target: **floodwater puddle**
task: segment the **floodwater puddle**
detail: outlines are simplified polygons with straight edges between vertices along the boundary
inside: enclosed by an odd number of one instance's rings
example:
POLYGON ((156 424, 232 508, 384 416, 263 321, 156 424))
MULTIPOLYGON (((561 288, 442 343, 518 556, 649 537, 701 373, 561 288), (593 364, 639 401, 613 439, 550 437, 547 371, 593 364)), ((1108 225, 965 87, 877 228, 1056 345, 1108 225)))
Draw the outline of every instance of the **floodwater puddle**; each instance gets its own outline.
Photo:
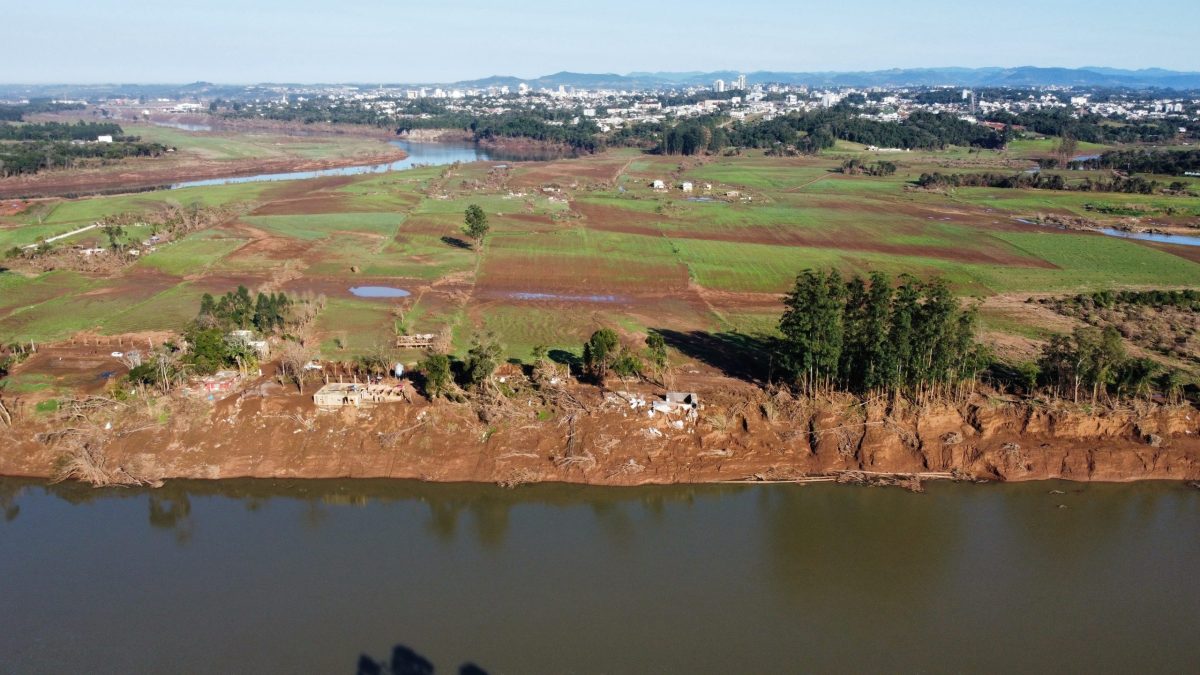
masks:
POLYGON ((189 132, 209 132, 213 130, 212 125, 200 124, 193 124, 177 122, 161 121, 155 121, 151 123, 157 126, 172 128, 189 132))
POLYGON ((1200 236, 1195 236, 1140 232, 1130 232, 1119 230, 1112 228, 1102 228, 1097 231, 1110 236, 1186 246, 1200 246, 1200 236))
POLYGON ((407 297, 411 295, 410 291, 396 287, 382 286, 359 286, 349 288, 350 293, 358 297, 371 298, 396 298, 407 297))
POLYGON ((584 302, 611 303, 618 302, 620 298, 616 295, 560 294, 556 293, 534 292, 515 292, 507 294, 507 297, 519 300, 538 300, 584 302))
MULTIPOLYGON (((1173 234, 1142 232, 1132 232, 1111 228, 1098 228, 1093 230, 1080 229, 1076 231, 1085 232, 1097 232, 1108 236, 1138 240, 1186 246, 1200 246, 1200 236, 1194 236, 1173 234)), ((1026 224, 1037 225, 1043 225, 1033 220, 1018 217, 1013 220, 1026 224)), ((1058 229, 1066 229, 1052 225, 1044 225, 1058 229)))

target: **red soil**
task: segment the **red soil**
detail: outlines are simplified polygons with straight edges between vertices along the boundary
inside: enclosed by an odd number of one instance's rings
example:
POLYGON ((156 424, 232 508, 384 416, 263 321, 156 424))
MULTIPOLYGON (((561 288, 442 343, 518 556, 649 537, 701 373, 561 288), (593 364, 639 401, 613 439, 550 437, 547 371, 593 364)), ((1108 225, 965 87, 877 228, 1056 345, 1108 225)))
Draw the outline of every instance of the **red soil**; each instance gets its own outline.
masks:
MULTIPOLYGON (((572 388, 575 397, 589 407, 566 425, 558 418, 539 422, 533 410, 517 411, 512 416, 482 424, 470 406, 420 402, 319 414, 308 396, 276 390, 266 396, 233 394, 211 406, 198 402, 173 417, 171 426, 134 422, 94 434, 110 465, 158 478, 356 478, 379 477, 448 481, 524 482, 551 481, 615 485, 799 479, 848 471, 948 475, 997 480, 1067 479, 1085 481, 1123 481, 1145 479, 1200 480, 1200 413, 1189 406, 1087 413, 1063 407, 1054 411, 979 397, 962 403, 890 408, 878 401, 860 408, 846 400, 814 401, 800 405, 762 397, 746 385, 711 376, 682 374, 680 386, 699 393, 705 406, 697 421, 646 415, 583 385, 572 388)), ((17 429, 0 429, 0 475, 49 476, 66 448, 34 440, 44 423, 21 408, 17 429)))
MULTIPOLYGON (((930 257, 969 263, 1046 268, 1056 268, 1051 262, 1020 254, 1005 243, 991 238, 984 232, 968 247, 958 247, 887 244, 873 239, 878 234, 864 229, 859 237, 851 230, 840 228, 829 232, 783 225, 760 227, 752 226, 722 230, 688 229, 678 224, 661 228, 657 223, 670 223, 670 217, 579 201, 572 207, 585 216, 588 228, 606 231, 655 237, 668 236, 674 238, 832 249, 907 256, 930 257)), ((915 234, 920 232, 920 225, 902 222, 895 231, 915 234)), ((993 229, 1015 229, 1006 224, 993 229)))

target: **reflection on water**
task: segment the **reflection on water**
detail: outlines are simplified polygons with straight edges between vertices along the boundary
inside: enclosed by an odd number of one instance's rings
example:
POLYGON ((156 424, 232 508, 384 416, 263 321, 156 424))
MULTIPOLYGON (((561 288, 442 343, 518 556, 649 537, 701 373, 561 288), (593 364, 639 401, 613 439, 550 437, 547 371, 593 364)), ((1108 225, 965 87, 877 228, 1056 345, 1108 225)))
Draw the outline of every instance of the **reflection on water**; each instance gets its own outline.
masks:
POLYGON ((470 661, 504 672, 776 672, 783 670, 963 670, 1185 671, 1200 657, 1194 634, 1200 627, 1200 586, 1193 582, 1200 554, 1200 491, 1173 484, 1089 485, 1054 483, 985 486, 933 484, 927 494, 834 486, 684 486, 611 489, 545 484, 507 491, 493 486, 386 481, 172 481, 159 490, 106 489, 0 479, 0 580, 0 652, 15 672, 74 669, 98 662, 115 671, 170 670, 181 662, 202 671, 344 672, 388 645, 410 645, 443 669, 470 661))

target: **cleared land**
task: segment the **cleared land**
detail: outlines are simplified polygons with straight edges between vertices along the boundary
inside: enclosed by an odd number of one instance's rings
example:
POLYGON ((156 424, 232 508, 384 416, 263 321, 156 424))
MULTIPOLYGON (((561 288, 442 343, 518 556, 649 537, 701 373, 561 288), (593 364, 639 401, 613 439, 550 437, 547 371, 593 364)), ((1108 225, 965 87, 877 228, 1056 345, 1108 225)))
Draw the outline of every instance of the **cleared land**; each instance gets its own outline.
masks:
MULTIPOLYGON (((769 332, 780 310, 779 297, 803 268, 835 266, 847 273, 879 271, 946 276, 961 294, 983 300, 984 335, 1002 351, 1020 352, 1064 324, 1047 325, 1040 313, 1019 310, 1026 296, 1112 288, 1200 286, 1200 267, 1194 247, 1146 243, 1020 222, 1046 212, 1118 222, 1085 207, 1095 202, 1151 209, 1145 223, 1154 225, 1157 211, 1171 207, 1174 227, 1198 224, 1199 198, 970 188, 943 193, 912 190, 911 183, 924 171, 983 170, 1018 163, 1041 146, 997 152, 896 153, 877 157, 899 163, 899 172, 889 177, 846 176, 835 171, 845 157, 868 154, 846 143, 819 157, 780 158, 754 153, 702 161, 618 151, 573 160, 436 167, 384 174, 198 188, 72 200, 50 199, 21 203, 0 215, 0 248, 29 244, 115 213, 152 209, 161 204, 240 205, 240 216, 159 249, 110 277, 53 270, 39 275, 0 272, 0 341, 58 341, 82 331, 116 334, 179 329, 194 313, 203 292, 222 293, 237 286, 324 294, 330 301, 317 323, 318 340, 330 358, 345 358, 390 342, 401 309, 412 332, 449 332, 460 349, 477 330, 495 331, 512 356, 526 358, 536 344, 577 352, 583 339, 598 326, 611 326, 630 336, 657 328, 683 335, 769 332), (461 242, 462 212, 472 202, 487 212, 493 231, 478 253, 461 242), (355 298, 348 289, 363 285, 397 286, 413 293, 404 301, 355 298), (659 178, 673 187, 664 193, 649 188, 659 178), (689 195, 677 187, 685 180, 696 186, 689 195)), ((209 139, 158 127, 144 134, 159 140, 183 134, 204 162, 231 161, 243 154, 260 159, 273 140, 217 137, 209 139)), ((279 151, 316 159, 328 150, 315 140, 293 140, 279 151)), ((68 245, 102 244, 103 235, 93 230, 63 242, 68 245)))

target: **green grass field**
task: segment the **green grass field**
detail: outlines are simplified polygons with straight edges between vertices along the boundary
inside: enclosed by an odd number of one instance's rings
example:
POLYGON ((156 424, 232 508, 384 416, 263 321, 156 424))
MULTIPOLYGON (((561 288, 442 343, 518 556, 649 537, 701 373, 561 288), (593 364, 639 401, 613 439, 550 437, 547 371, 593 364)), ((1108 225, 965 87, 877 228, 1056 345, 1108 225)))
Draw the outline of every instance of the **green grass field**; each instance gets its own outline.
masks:
MULTIPOLYGON (((204 205, 243 204, 245 216, 162 247, 110 278, 60 270, 41 274, 0 272, 0 341, 61 339, 83 329, 115 333, 179 329, 194 315, 200 295, 247 287, 323 293, 329 300, 315 333, 326 357, 339 358, 369 351, 392 340, 395 308, 407 306, 412 329, 433 332, 450 325, 456 348, 464 349, 474 331, 493 330, 512 356, 525 358, 536 344, 574 351, 593 329, 607 324, 631 335, 653 328, 771 332, 778 312, 777 299, 804 268, 836 267, 847 273, 942 275, 964 296, 1073 292, 1120 287, 1200 286, 1200 265, 1191 251, 1154 248, 1128 240, 1019 225, 1015 218, 1043 212, 1071 213, 1108 222, 1112 219, 1084 207, 1097 202, 1177 214, 1200 213, 1198 198, 969 188, 944 194, 910 190, 910 183, 924 170, 956 171, 954 162, 970 162, 971 170, 987 170, 992 162, 1053 150, 1051 140, 1016 142, 1004 153, 973 153, 957 147, 940 153, 895 153, 878 157, 901 164, 896 176, 846 176, 834 171, 844 158, 865 149, 845 142, 817 157, 777 158, 755 153, 694 163, 625 151, 551 164, 522 164, 512 170, 512 184, 485 186, 489 165, 464 166, 447 175, 444 166, 361 176, 337 183, 252 183, 72 200, 52 200, 0 222, 0 247, 29 243, 115 213, 151 210, 165 203, 204 205), (471 248, 460 231, 463 209, 477 203, 488 215, 493 228, 480 252, 471 248), (355 298, 347 289, 363 284, 400 286, 420 296, 411 302, 355 298), (712 183, 711 202, 690 201, 676 188, 660 194, 649 189, 654 179, 678 182, 712 183), (536 179, 558 186, 560 193, 542 193, 536 179), (599 183, 623 169, 617 185, 599 183)), ((176 140, 209 157, 264 157, 264 138, 211 137, 155 127, 146 138, 176 140)), ((1002 315, 987 321, 987 329, 1040 339, 1046 332, 1002 315)), ((286 150, 319 156, 329 148, 296 144, 286 150)))

